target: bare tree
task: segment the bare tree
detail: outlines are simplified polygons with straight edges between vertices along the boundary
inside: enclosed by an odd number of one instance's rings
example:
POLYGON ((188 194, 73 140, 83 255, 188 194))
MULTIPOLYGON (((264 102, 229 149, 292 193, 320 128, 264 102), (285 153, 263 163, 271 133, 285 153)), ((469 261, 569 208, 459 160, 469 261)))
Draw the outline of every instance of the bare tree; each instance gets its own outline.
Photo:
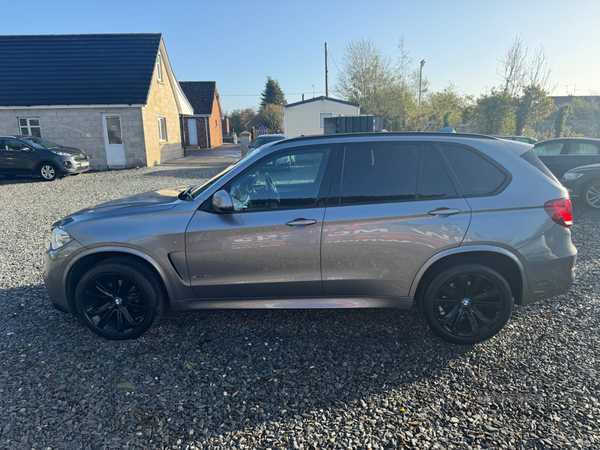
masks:
POLYGON ((521 91, 525 82, 527 68, 526 57, 528 48, 524 48, 522 35, 517 35, 514 40, 507 48, 504 56, 500 61, 500 66, 497 72, 501 79, 503 84, 502 88, 508 91, 511 96, 517 96, 521 91))
POLYGON ((548 93, 553 91, 555 86, 552 82, 552 66, 548 61, 546 51, 544 47, 535 48, 533 56, 528 62, 527 58, 528 48, 523 45, 523 40, 522 35, 517 35, 514 40, 507 48, 504 56, 500 61, 498 73, 502 81, 502 88, 508 91, 511 96, 516 97, 522 94, 525 86, 536 86, 548 93))
POLYGON ((547 55, 544 46, 535 49, 533 57, 529 63, 527 70, 527 81, 529 86, 536 86, 548 93, 551 93, 556 87, 551 79, 552 75, 552 66, 548 61, 547 55))
POLYGON ((344 51, 344 63, 333 89, 336 93, 346 100, 358 102, 362 111, 369 113, 380 113, 378 106, 379 100, 384 93, 394 82, 394 70, 390 58, 382 53, 374 44, 371 39, 361 39, 349 42, 344 51))

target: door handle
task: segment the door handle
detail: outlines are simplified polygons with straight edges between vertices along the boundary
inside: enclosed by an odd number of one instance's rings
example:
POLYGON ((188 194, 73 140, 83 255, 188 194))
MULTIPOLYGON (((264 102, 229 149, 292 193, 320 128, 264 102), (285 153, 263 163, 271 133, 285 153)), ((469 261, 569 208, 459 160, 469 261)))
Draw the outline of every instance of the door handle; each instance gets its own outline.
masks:
POLYGON ((318 222, 316 220, 310 219, 299 218, 288 222, 284 225, 290 226, 301 227, 315 224, 318 222))
POLYGON ((434 210, 430 211, 426 214, 436 216, 446 216, 458 214, 462 211, 458 209, 453 209, 441 207, 434 210))

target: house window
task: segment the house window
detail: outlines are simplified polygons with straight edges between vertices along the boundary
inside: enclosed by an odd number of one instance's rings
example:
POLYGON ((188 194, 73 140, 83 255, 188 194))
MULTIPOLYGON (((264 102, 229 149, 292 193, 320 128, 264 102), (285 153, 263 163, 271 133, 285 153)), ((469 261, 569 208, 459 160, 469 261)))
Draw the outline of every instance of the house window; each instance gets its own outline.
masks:
POLYGON ((159 140, 162 141, 168 141, 166 117, 158 117, 159 136, 159 140))
POLYGON ((160 83, 161 82, 163 81, 162 68, 162 64, 160 52, 157 57, 156 66, 157 79, 160 83))
POLYGON ((37 137, 41 137, 41 131, 40 122, 39 118, 20 118, 18 119, 20 134, 25 135, 32 135, 37 137))
POLYGON ((319 127, 320 129, 324 129, 324 119, 329 117, 333 117, 333 113, 331 112, 319 112, 319 127))
POLYGON ((215 119, 215 128, 217 128, 217 119, 215 119))

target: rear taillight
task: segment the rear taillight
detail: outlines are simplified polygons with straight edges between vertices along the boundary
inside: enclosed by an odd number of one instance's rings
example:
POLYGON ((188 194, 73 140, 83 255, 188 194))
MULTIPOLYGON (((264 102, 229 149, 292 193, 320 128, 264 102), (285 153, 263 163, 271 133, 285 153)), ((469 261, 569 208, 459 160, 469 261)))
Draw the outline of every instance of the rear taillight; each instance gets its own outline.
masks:
POLYGON ((570 199, 560 199, 556 200, 552 200, 545 203, 544 208, 547 213, 554 222, 559 225, 565 228, 569 228, 573 224, 572 207, 570 199))

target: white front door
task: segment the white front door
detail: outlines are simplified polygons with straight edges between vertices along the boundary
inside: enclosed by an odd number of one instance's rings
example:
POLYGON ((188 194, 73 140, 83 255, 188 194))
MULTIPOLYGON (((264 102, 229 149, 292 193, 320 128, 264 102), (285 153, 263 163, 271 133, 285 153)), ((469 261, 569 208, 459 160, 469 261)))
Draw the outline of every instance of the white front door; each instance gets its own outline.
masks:
POLYGON ((197 119, 188 119, 188 126, 189 144, 192 145, 198 145, 197 135, 196 120, 197 119))
POLYGON ((121 124, 120 115, 103 113, 102 115, 103 123, 104 135, 108 167, 125 167, 126 163, 121 124))

